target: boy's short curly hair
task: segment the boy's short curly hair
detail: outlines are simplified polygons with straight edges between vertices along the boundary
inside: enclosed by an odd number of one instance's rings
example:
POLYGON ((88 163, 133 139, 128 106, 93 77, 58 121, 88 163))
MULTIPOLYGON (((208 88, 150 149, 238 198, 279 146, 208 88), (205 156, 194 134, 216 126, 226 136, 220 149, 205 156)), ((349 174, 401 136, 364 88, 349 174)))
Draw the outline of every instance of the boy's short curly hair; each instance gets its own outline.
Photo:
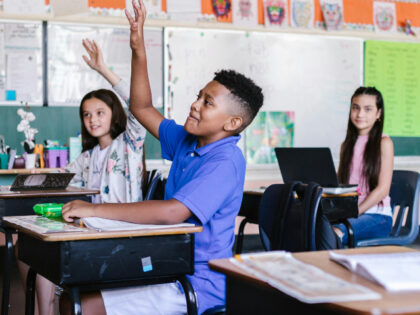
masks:
POLYGON ((244 76, 244 75, 233 70, 222 70, 215 73, 213 80, 225 86, 232 94, 240 108, 238 108, 243 119, 243 124, 238 131, 239 133, 243 130, 252 122, 262 105, 264 97, 261 88, 255 84, 252 80, 244 76))

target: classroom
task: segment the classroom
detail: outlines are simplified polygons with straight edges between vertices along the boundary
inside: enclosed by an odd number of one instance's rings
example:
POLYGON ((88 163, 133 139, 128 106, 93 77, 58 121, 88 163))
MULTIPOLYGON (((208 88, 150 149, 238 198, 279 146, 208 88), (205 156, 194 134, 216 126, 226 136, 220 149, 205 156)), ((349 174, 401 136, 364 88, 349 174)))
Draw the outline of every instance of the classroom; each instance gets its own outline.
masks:
MULTIPOLYGON (((1 216, 0 251, 4 253, 2 301, 2 314, 23 314, 25 307, 40 297, 30 298, 23 288, 11 248, 18 235, 22 242, 22 256, 31 261, 30 243, 52 259, 62 259, 48 253, 75 240, 48 235, 40 241, 21 227, 22 222, 2 217, 32 214, 32 205, 27 197, 8 196, 7 191, 17 178, 36 180, 30 175, 63 173, 66 167, 76 174, 70 186, 79 180, 77 189, 56 195, 38 183, 40 193, 32 199, 65 204, 79 198, 96 203, 132 203, 155 198, 163 202, 177 201, 189 212, 185 226, 174 220, 135 222, 139 224, 155 224, 158 234, 177 245, 190 265, 179 265, 179 275, 156 275, 178 280, 186 292, 199 286, 189 275, 203 255, 215 258, 206 260, 206 272, 226 276, 228 281, 218 294, 225 294, 223 303, 209 302, 215 309, 198 304, 198 314, 270 314, 272 306, 284 303, 312 313, 334 313, 334 309, 352 313, 369 312, 375 307, 387 312, 391 307, 401 314, 406 313, 390 292, 365 280, 355 281, 328 254, 316 256, 318 250, 345 248, 360 254, 406 254, 420 249, 419 225, 420 117, 420 0, 145 0, 144 27, 140 32, 147 59, 147 72, 141 74, 149 79, 149 98, 129 87, 137 73, 133 71, 136 58, 125 9, 136 19, 131 0, 0 0, 0 212, 1 216), (236 101, 248 102, 246 88, 258 95, 258 87, 262 89, 263 100, 250 118, 241 118, 240 134, 222 131, 234 140, 239 155, 231 154, 233 164, 245 167, 230 195, 239 194, 241 200, 222 203, 227 208, 240 201, 231 217, 234 237, 219 235, 241 259, 233 262, 224 256, 204 254, 202 248, 218 231, 215 226, 225 223, 217 215, 210 219, 194 206, 192 186, 190 198, 176 194, 180 182, 188 187, 186 177, 193 176, 194 163, 172 152, 172 146, 164 147, 162 126, 171 127, 169 120, 185 126, 185 134, 194 134, 194 105, 207 96, 212 86, 209 82, 215 82, 232 92, 236 101), (277 197, 285 186, 271 186, 297 180, 305 184, 291 188, 303 211, 312 211, 315 221, 308 224, 303 248, 297 250, 282 237, 288 230, 266 233, 263 225, 275 219, 261 219, 264 201, 278 188, 277 197), (124 121, 118 132, 110 138, 92 136, 101 126, 87 127, 88 113, 81 104, 93 99, 109 104, 91 90, 112 89, 128 117, 124 121), (264 270, 264 259, 284 262, 283 273, 296 268, 303 271, 311 262, 323 272, 319 277, 331 285, 324 295, 310 296, 264 270), (386 235, 359 236, 359 218, 388 218, 386 235), (131 106, 131 99, 140 104, 150 103, 154 118, 164 119, 161 124, 144 123, 131 106), (324 247, 307 235, 319 230, 319 218, 324 215, 333 234, 324 247), (327 280, 328 267, 332 275, 344 279, 353 295, 332 297, 336 283, 327 280), (227 86, 224 69, 230 69, 254 82, 241 81, 244 89, 227 86), (291 256, 246 256, 250 253, 279 250, 301 253, 291 256), (313 186, 309 183, 327 174, 324 165, 330 166, 334 182, 313 186), (339 183, 359 185, 358 189, 329 193, 325 186, 335 186, 339 183), (381 129, 369 157, 364 148, 374 142, 373 126, 381 129), (301 153, 282 163, 280 155, 288 151, 301 153), (328 303, 332 308, 313 308, 311 303, 328 303), (248 297, 259 296, 255 303, 240 303, 248 297), (171 237, 160 225, 173 225, 171 237), (343 217, 335 211, 339 208, 353 213, 343 217), (115 155, 103 151, 112 142, 115 155), (253 265, 252 259, 261 259, 261 265, 253 265), (106 184, 100 168, 107 171, 106 184), (95 188, 85 182, 95 179, 95 188), (362 87, 376 87, 372 90, 358 90, 362 87), (368 101, 376 99, 374 110, 368 101), (309 207, 309 186, 313 198, 309 207), (86 137, 93 139, 95 145, 85 141, 86 137), (306 148, 316 151, 296 151, 306 148), (391 304, 381 303, 388 298, 391 304)), ((133 239, 124 246, 135 248, 150 238, 154 248, 161 245, 149 232, 135 233, 134 228, 116 237, 115 227, 110 238, 116 245, 122 236, 133 239)), ((83 283, 50 274, 48 267, 39 267, 35 256, 31 270, 66 288, 83 283)), ((109 237, 77 236, 82 231, 72 230, 76 240, 83 240, 92 251, 109 237)), ((218 185, 215 177, 234 178, 220 165, 209 172, 207 186, 218 185)), ((206 154, 200 152, 203 137, 198 136, 197 148, 187 152, 191 160, 206 154)), ((411 291, 404 299, 405 303, 420 314, 420 304, 414 302, 411 291)), ((175 250, 168 248, 154 260, 175 259, 175 250)), ((155 267, 140 250, 144 274, 155 267)), ((188 314, 197 314, 196 299, 187 299, 188 314)), ((129 266, 119 282, 132 285, 129 266)), ((48 315, 59 314, 59 303, 56 297, 48 315)), ((220 200, 207 200, 204 193, 197 203, 216 204, 220 200)), ((136 283, 160 282, 152 278, 138 278, 136 283)), ((92 278, 93 288, 101 289, 102 282, 92 278)), ((112 219, 134 222, 130 217, 112 219)), ((180 133, 168 131, 168 138, 180 133)), ((117 281, 110 272, 109 282, 117 281)), ((214 283, 226 283, 216 277, 214 283)), ((196 191, 204 188, 196 183, 196 191)))

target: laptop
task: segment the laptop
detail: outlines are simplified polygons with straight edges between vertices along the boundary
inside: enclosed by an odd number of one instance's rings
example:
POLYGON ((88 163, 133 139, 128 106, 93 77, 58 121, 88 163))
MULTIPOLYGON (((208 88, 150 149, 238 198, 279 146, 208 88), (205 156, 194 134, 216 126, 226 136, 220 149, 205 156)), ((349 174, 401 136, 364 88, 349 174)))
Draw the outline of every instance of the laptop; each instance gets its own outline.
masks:
POLYGON ((10 191, 37 190, 56 189, 65 189, 75 174, 73 173, 38 173, 36 174, 18 174, 10 188, 10 191))
POLYGON ((283 179, 285 183, 296 181, 300 181, 306 183, 311 182, 315 182, 319 184, 324 188, 324 192, 331 193, 342 193, 356 191, 357 185, 339 184, 338 177, 334 165, 331 152, 328 147, 320 147, 316 148, 312 147, 303 147, 301 148, 275 148, 275 152, 283 179))

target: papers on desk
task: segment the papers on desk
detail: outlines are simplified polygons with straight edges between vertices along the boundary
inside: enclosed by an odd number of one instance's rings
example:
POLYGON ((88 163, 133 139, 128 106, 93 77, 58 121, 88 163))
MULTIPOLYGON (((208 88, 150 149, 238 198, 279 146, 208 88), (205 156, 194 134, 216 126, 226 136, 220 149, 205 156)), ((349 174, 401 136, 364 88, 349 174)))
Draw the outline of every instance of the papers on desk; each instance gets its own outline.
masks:
POLYGON ((357 185, 353 185, 355 186, 341 187, 322 187, 322 192, 326 194, 330 194, 335 195, 343 194, 357 191, 358 187, 357 185))
POLYGON ((51 219, 37 215, 31 215, 29 216, 8 217, 8 222, 13 223, 20 226, 32 231, 42 234, 52 233, 69 232, 84 232, 88 231, 88 229, 69 224, 59 220, 60 219, 51 219))
POLYGON ((294 258, 291 253, 280 251, 254 254, 244 254, 231 259, 231 262, 262 280, 285 293, 305 303, 321 303, 338 302, 360 300, 379 299, 381 296, 377 293, 359 285, 348 282, 327 273, 318 268, 300 261, 294 258))
POLYGON ((81 219, 83 223, 86 227, 100 231, 123 231, 130 230, 153 229, 167 228, 182 227, 188 227, 195 225, 191 223, 184 223, 172 225, 163 225, 141 224, 137 224, 123 221, 113 220, 106 219, 97 217, 90 217, 81 219))
POLYGON ((330 252, 330 259, 344 266, 353 272, 374 282, 382 286, 389 291, 420 290, 420 252, 389 253, 383 254, 368 254, 344 255, 330 252))

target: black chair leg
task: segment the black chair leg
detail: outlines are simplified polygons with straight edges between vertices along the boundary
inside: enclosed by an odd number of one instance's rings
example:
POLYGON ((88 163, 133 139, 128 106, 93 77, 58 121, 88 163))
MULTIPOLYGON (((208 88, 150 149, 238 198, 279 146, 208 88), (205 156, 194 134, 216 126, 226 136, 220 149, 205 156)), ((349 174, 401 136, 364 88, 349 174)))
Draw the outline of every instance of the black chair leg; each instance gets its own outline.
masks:
POLYGON ((71 309, 72 315, 82 315, 82 310, 80 294, 79 290, 77 287, 73 287, 69 289, 70 297, 71 309))
POLYGON ((235 252, 235 254, 241 254, 243 249, 244 230, 246 224, 248 223, 248 219, 246 218, 244 218, 241 222, 238 231, 237 242, 235 252))
POLYGON ((37 274, 31 267, 28 272, 27 278, 26 289, 25 314, 28 315, 34 315, 35 301, 36 279, 37 274))
POLYGON ((4 227, 5 241, 4 266, 3 275, 3 285, 2 298, 1 315, 8 315, 9 304, 10 286, 10 279, 11 271, 13 260, 13 240, 12 235, 14 231, 4 227))
POLYGON ((198 314, 196 296, 193 288, 191 284, 186 276, 183 276, 178 279, 180 282, 183 288, 186 298, 188 315, 196 315, 198 314))

